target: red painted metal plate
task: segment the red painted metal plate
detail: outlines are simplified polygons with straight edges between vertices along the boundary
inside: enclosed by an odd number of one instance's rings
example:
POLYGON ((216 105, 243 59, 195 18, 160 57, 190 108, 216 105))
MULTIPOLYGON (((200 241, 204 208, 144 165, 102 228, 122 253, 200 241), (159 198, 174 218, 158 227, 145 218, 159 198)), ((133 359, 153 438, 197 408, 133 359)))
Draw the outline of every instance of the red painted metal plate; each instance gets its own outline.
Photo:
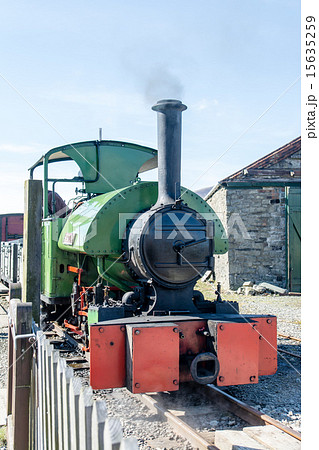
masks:
POLYGON ((126 376, 125 363, 125 326, 115 325, 110 325, 106 326, 90 326, 90 383, 93 389, 102 389, 122 387, 126 385, 125 380, 126 376))
POLYGON ((263 317, 252 318, 257 321, 256 331, 257 331, 259 339, 259 376, 264 375, 271 375, 276 373, 277 369, 277 319, 275 316, 263 317))
POLYGON ((127 325, 127 384, 130 390, 134 393, 168 391, 179 390, 179 335, 177 325, 171 323, 159 324, 127 325))
POLYGON ((220 371, 217 380, 217 385, 222 386, 258 383, 259 344, 259 337, 251 323, 228 323, 224 322, 217 325, 217 355, 220 365, 220 371))
POLYGON ((202 352, 206 352, 206 337, 197 334, 198 329, 206 328, 207 321, 201 320, 203 321, 198 321, 178 322, 177 325, 179 329, 180 337, 180 355, 184 354, 191 353, 195 355, 202 352))

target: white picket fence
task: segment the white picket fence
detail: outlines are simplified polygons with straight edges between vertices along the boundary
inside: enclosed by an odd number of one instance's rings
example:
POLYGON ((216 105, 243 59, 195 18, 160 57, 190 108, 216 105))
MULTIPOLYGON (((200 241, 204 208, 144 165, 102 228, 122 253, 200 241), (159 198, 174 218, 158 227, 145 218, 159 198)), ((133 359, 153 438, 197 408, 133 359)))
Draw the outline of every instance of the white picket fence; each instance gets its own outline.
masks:
POLYGON ((38 450, 105 450, 109 449, 134 450, 138 448, 136 438, 123 439, 122 428, 119 420, 108 416, 105 402, 93 399, 93 392, 91 387, 83 386, 79 377, 75 377, 73 369, 67 366, 65 359, 60 357, 58 350, 54 349, 42 331, 38 331, 36 336, 37 346, 37 363, 34 372, 38 387, 32 389, 33 393, 37 393, 37 401, 32 403, 36 405, 34 417, 38 417, 31 431, 38 445, 34 447, 38 450))

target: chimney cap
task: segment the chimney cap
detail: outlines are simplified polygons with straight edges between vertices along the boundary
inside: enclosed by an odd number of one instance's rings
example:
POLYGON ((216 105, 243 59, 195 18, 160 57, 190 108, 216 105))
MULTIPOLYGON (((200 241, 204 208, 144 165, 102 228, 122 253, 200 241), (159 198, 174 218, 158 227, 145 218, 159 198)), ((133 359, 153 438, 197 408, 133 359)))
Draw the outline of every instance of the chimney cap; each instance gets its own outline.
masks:
POLYGON ((182 111, 186 110, 187 106, 183 104, 180 100, 174 99, 162 99, 157 102, 151 109, 158 112, 162 112, 168 109, 176 109, 182 111))

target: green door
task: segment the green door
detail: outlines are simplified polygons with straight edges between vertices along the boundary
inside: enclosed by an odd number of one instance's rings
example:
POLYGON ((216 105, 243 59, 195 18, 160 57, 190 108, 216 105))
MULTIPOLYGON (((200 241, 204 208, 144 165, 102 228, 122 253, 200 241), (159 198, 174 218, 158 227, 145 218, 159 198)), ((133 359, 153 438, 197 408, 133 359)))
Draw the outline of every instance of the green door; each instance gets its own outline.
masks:
POLYGON ((288 288, 290 292, 301 292, 301 188, 287 187, 286 195, 287 199, 287 260, 288 288))

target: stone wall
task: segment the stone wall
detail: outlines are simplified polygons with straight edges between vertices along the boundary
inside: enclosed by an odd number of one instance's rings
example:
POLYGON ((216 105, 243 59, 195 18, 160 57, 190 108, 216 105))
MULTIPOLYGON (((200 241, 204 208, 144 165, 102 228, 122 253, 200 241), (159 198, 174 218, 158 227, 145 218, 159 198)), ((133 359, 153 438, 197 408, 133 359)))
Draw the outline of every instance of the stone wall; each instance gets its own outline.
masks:
POLYGON ((245 281, 252 281, 257 284, 261 282, 268 282, 286 288, 286 222, 285 199, 285 188, 268 187, 257 189, 227 189, 227 212, 228 220, 227 227, 229 239, 229 250, 228 254, 229 264, 229 287, 236 290, 245 281))
MULTIPOLYGON (((210 205, 218 216, 222 223, 227 234, 227 209, 226 202, 227 192, 225 188, 221 186, 208 201, 209 205, 210 205)), ((228 253, 221 255, 215 255, 215 269, 216 281, 220 282, 223 290, 226 289, 226 290, 230 288, 229 283, 229 262, 228 253)))
POLYGON ((285 187, 270 187, 247 189, 227 189, 221 186, 208 201, 221 220, 227 232, 229 243, 229 251, 225 255, 215 256, 215 265, 216 281, 221 281, 223 289, 236 289, 246 281, 252 281, 257 284, 261 282, 268 282, 286 288, 286 226, 285 187))

